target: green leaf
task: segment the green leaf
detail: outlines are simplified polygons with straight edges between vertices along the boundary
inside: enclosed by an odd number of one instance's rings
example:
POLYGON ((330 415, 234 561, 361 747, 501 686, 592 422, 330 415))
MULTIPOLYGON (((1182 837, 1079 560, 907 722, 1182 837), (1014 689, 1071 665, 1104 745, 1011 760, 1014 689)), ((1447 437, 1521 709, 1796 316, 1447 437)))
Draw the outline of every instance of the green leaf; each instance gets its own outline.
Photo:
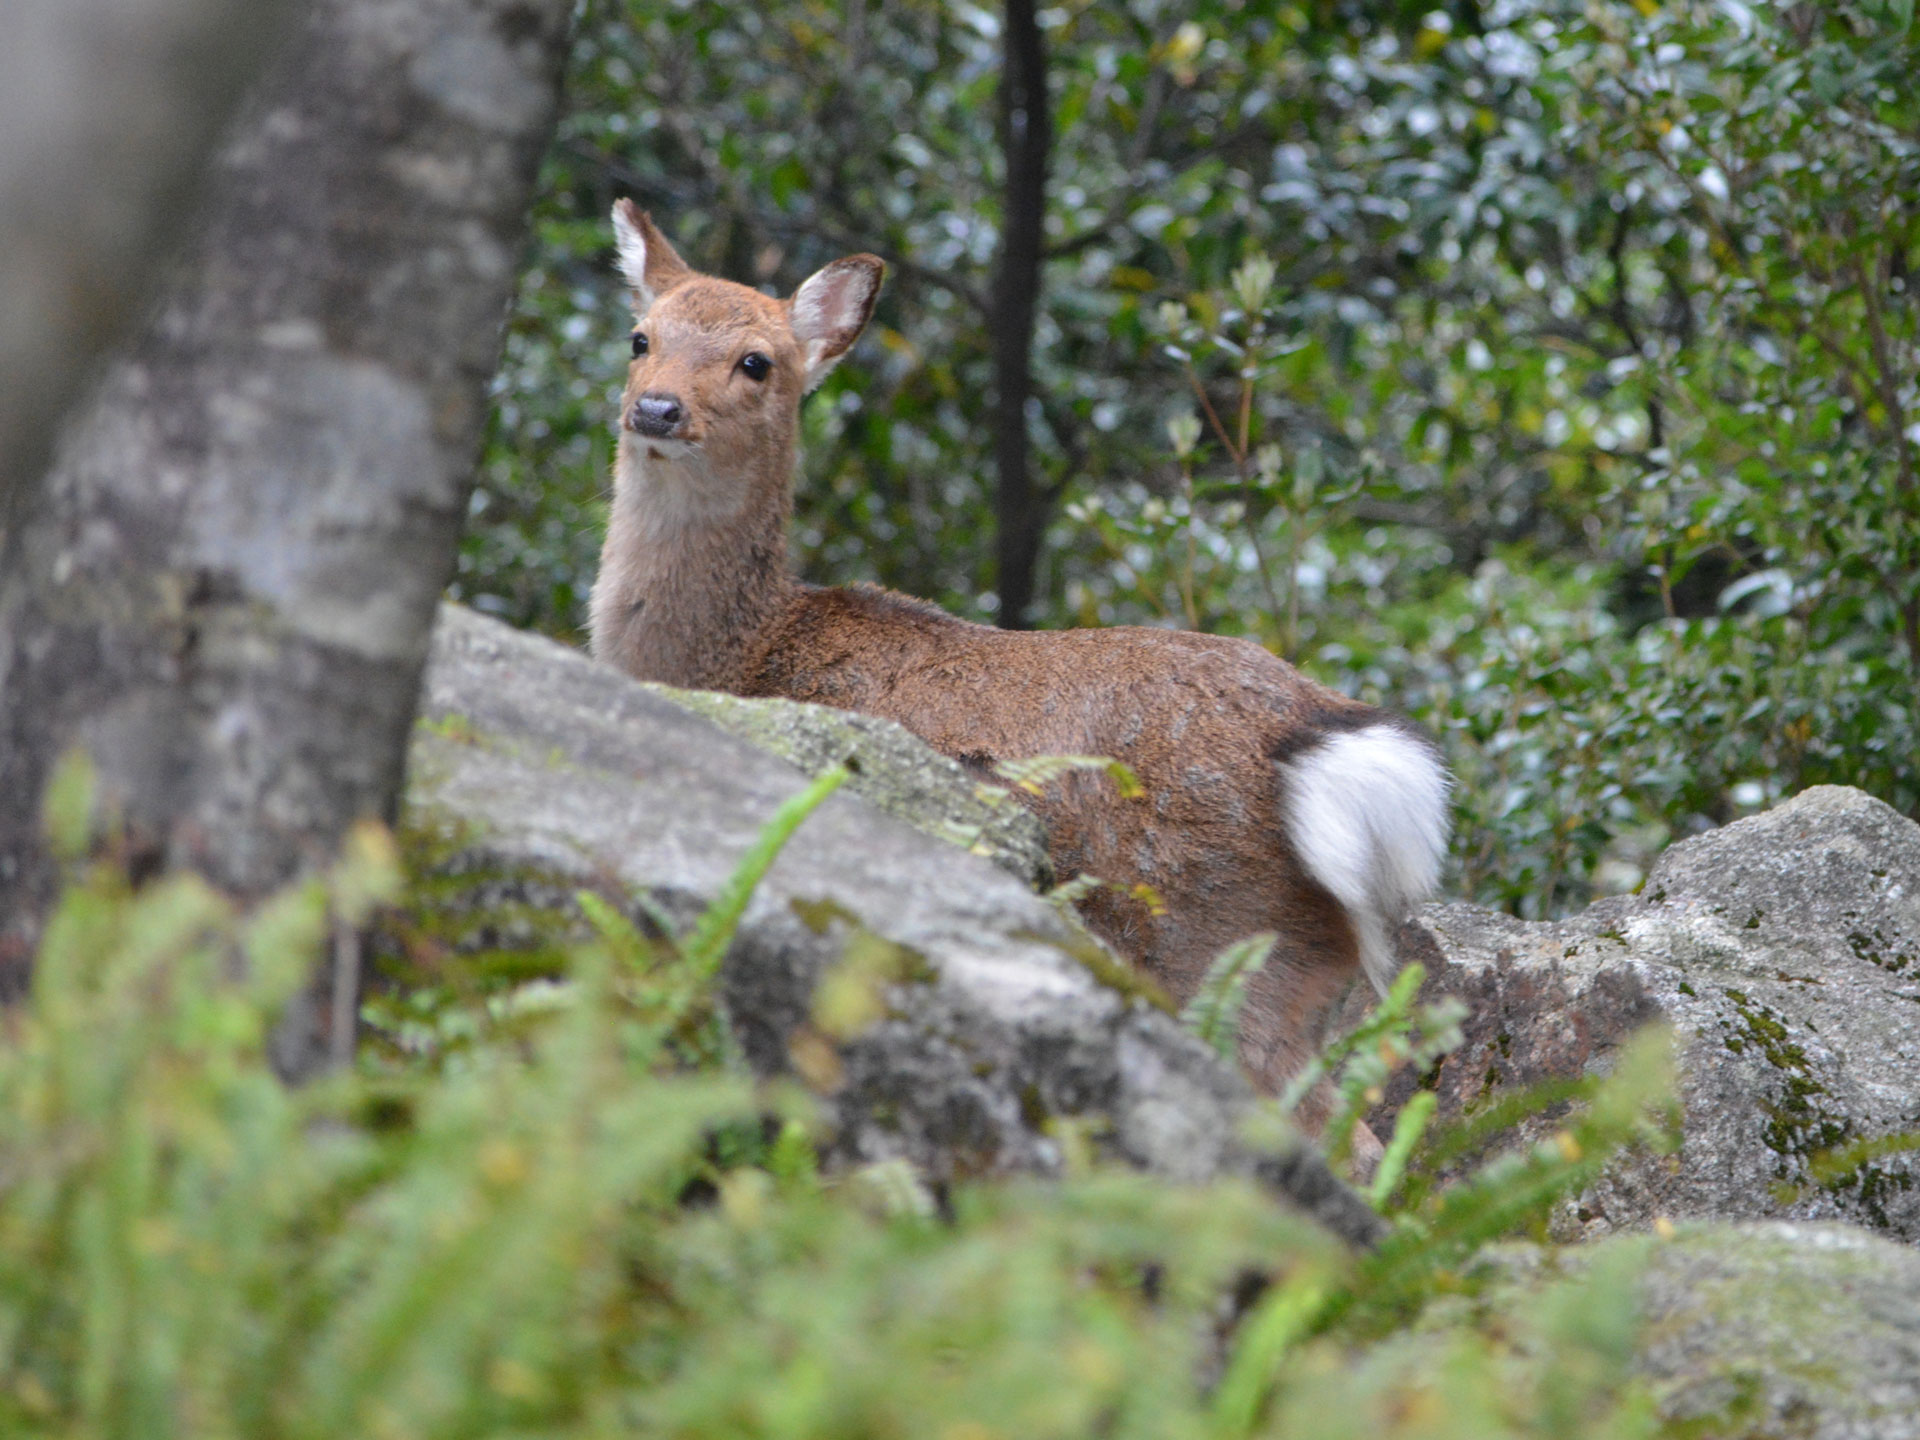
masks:
POLYGON ((1410 1097, 1396 1118, 1394 1133, 1377 1165, 1369 1190, 1369 1201, 1378 1211, 1386 1208, 1405 1173, 1408 1160, 1437 1110, 1437 1098, 1431 1091, 1419 1090, 1410 1097))
POLYGON ((804 820, 848 780, 850 772, 843 766, 836 766, 812 780, 804 790, 783 802, 742 857, 729 879, 681 942, 682 953, 695 975, 704 977, 716 973, 757 885, 804 820))
POLYGON ((1243 1322, 1228 1367, 1215 1396, 1213 1410, 1223 1433, 1232 1437, 1253 1435, 1284 1358, 1311 1330, 1329 1298, 1326 1277, 1314 1269, 1306 1269, 1290 1277, 1263 1297, 1249 1318, 1243 1322))

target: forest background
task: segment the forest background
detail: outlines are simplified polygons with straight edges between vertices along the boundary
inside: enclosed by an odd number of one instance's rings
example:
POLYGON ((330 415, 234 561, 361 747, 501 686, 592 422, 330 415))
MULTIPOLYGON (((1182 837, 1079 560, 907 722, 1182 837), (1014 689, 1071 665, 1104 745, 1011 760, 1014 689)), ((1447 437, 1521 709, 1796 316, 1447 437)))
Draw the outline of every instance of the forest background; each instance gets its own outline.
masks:
POLYGON ((808 405, 795 542, 806 579, 881 581, 980 620, 1039 625, 1172 624, 1253 637, 1346 691, 1403 708, 1441 732, 1460 783, 1454 885, 1464 896, 1542 917, 1636 885, 1664 845, 1816 783, 1849 783, 1920 814, 1920 373, 1912 276, 1920 228, 1920 105, 1911 0, 1812 5, 1331 0, 980 6, 948 0, 820 0, 774 7, 591 0, 578 34, 569 117, 544 169, 533 258, 519 288, 455 594, 512 622, 578 640, 601 530, 627 329, 605 215, 620 194, 650 207, 694 265, 784 293, 836 254, 874 250, 892 269, 870 336, 808 405))
MULTIPOLYGON (((944 1436, 1606 1437, 1780 1433, 1750 1344, 1732 1374, 1659 1394, 1640 1366, 1640 1271, 1657 1247, 1729 1244, 1727 1226, 1667 1226, 1557 1253, 1549 1220, 1627 1145, 1671 1149, 1682 1114, 1658 1033, 1595 1074, 1490 1094, 1456 1120, 1410 1099, 1367 1190, 1381 1242, 1351 1251, 1242 1178, 1178 1184, 1105 1164, 1100 1114, 1042 1116, 1060 1177, 929 1183, 902 1160, 834 1168, 831 1095, 745 1075, 714 979, 757 878, 838 776, 784 804, 696 922, 652 939, 595 891, 558 933, 487 897, 498 877, 437 875, 419 834, 348 825, 395 799, 425 634, 451 548, 531 162, 547 130, 571 0, 327 0, 299 12, 245 144, 225 148, 209 233, 47 477, 0 446, 0 792, 42 798, 0 807, 1 962, 26 989, 0 1044, 0 1434, 55 1437, 944 1436), (360 935, 373 919, 429 971, 376 997, 354 1050, 360 935), (1551 1132, 1513 1147, 1514 1125, 1551 1113, 1551 1132)), ((834 254, 872 248, 895 269, 871 336, 808 405, 797 549, 810 579, 879 578, 978 618, 1031 624, 1178 623, 1254 636, 1353 692, 1408 708, 1442 734, 1459 780, 1458 890, 1540 915, 1631 885, 1668 840, 1829 779, 1920 808, 1920 424, 1913 272, 1920 130, 1911 4, 1151 5, 799 4, 767 9, 590 0, 579 16, 570 114, 549 159, 455 587, 474 606, 576 640, 597 547, 627 330, 604 217, 618 194, 649 204, 696 264, 784 291, 834 254)), ((1419 1005, 1415 969, 1334 1052, 1346 1125, 1399 1068, 1423 1076, 1464 1043, 1458 1004, 1419 1005)), ((87 249, 84 205, 59 210, 45 252, 114 283, 49 286, 93 345, 142 276, 87 249)), ((205 46, 113 45, 135 78, 82 95, 165 99, 154 57, 239 51, 256 0, 175 14, 205 46)), ((833 1036, 870 1023, 901 954, 851 943, 809 1014, 833 1036)), ((186 172, 242 65, 169 124, 114 125, 142 175, 186 172)), ((1784 1026, 1728 990, 1782 1088, 1769 1135, 1821 1092, 1784 1026)), ((1803 1156, 1808 1184, 1837 1185, 1912 1138, 1882 1136, 1803 1156)), ((1231 1047, 1231 967, 1191 1018, 1203 1038, 1231 1047)), ((1764 1252, 1762 1309, 1818 1315, 1764 1252)), ((53 166, 62 201, 111 190, 109 167, 53 166)), ((1305 1154, 1268 1110, 1244 1138, 1272 1159, 1305 1154)), ((1819 1380, 1873 1402, 1868 1355, 1819 1380)), ((11 384, 0 410, 47 412, 55 405, 11 384)))

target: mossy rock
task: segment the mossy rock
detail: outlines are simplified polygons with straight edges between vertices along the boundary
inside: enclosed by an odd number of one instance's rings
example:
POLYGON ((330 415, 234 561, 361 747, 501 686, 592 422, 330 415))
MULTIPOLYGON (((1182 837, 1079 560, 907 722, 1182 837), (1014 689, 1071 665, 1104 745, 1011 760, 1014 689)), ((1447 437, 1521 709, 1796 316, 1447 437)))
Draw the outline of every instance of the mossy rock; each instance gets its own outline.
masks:
MULTIPOLYGON (((1430 989, 1467 1002, 1466 1044, 1428 1076, 1445 1114, 1471 1114, 1535 1082, 1605 1071, 1636 1029, 1658 1023, 1674 1031, 1680 1075, 1681 1149, 1677 1156, 1629 1154, 1556 1219, 1557 1236, 1592 1239, 1666 1219, 1849 1221, 1920 1242, 1920 1153, 1903 1142, 1920 1109, 1920 825, 1857 789, 1817 786, 1767 812, 1677 844, 1658 860, 1640 894, 1609 899, 1564 920, 1532 924, 1469 905, 1431 905, 1402 934, 1402 955, 1427 965, 1430 989)), ((1413 1082, 1400 1081, 1373 1126, 1385 1134, 1413 1082)), ((1519 1143, 1541 1139, 1558 1121, 1551 1114, 1520 1128, 1519 1143)))
POLYGON ((1054 883, 1045 830, 1038 819, 1003 787, 980 781, 896 723, 868 715, 778 699, 746 699, 721 693, 647 684, 649 690, 813 775, 844 763, 853 771, 848 787, 878 809, 931 836, 981 855, 1041 890, 1054 883))
POLYGON ((1635 1326, 1629 1338, 1633 1373, 1648 1390, 1668 1433, 1732 1440, 1920 1440, 1920 1364, 1915 1347, 1920 1331, 1920 1252, 1850 1225, 1767 1222, 1735 1225, 1693 1224, 1674 1227, 1664 1239, 1619 1236, 1594 1246, 1550 1249, 1515 1244, 1493 1253, 1496 1278, 1477 1302, 1481 1315, 1513 1319, 1555 1283, 1596 1281, 1606 1288, 1624 1287, 1635 1326))
MULTIPOLYGON (((940 841, 881 810, 863 787, 833 795, 806 819, 755 888, 720 971, 719 999, 741 1059, 760 1076, 803 1076, 820 1093, 830 1134, 821 1151, 829 1166, 907 1160, 932 1181, 1015 1172, 1058 1173, 1070 1158, 1058 1126, 1067 1119, 1105 1155, 1190 1183, 1223 1173, 1249 1174, 1292 1198, 1346 1239, 1377 1237, 1380 1221, 1297 1135, 1247 1131, 1258 1110, 1243 1080, 1156 1002, 1156 995, 1031 887, 1037 865, 1018 875, 949 843, 957 826, 1038 839, 1020 813, 890 725, 808 707, 739 703, 642 686, 570 649, 447 605, 435 631, 411 753, 402 837, 421 882, 410 919, 423 950, 477 955, 505 971, 525 943, 531 965, 578 930, 571 895, 589 888, 645 929, 650 916, 678 935, 725 890, 772 815, 808 783, 796 765, 717 723, 711 711, 776 732, 809 769, 859 757, 862 774, 910 795, 949 785, 965 803, 940 802, 940 841), (883 960, 884 1012, 845 1031, 815 999, 861 953, 883 960)), ((396 1020, 425 1033, 432 1023, 402 1012, 396 1020)))

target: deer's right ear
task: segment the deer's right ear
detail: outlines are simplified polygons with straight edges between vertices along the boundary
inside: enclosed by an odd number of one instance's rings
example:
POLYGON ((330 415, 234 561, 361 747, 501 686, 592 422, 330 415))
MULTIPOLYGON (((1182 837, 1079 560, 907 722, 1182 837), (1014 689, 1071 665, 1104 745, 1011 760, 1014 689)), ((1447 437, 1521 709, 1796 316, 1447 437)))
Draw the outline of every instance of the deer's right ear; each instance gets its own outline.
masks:
POLYGON ((645 211, 639 210, 630 199, 621 199, 613 206, 612 219, 616 237, 619 267, 631 291, 633 308, 636 318, 644 316, 660 294, 692 273, 645 211))

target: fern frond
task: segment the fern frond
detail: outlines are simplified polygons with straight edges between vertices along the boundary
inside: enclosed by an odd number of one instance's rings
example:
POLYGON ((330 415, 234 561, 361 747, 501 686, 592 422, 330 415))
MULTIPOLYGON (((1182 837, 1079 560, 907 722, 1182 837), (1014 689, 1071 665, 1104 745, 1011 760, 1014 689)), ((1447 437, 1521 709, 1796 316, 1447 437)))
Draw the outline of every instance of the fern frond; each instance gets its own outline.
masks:
POLYGON ((1046 787, 1074 772, 1095 771, 1106 774, 1113 782, 1122 800, 1144 798, 1145 790, 1134 771, 1125 763, 1110 757, 1086 755, 1045 755, 1013 760, 1003 760, 994 766, 996 774, 1033 795, 1041 795, 1046 787))
POLYGON ((1106 883, 1096 876, 1081 873, 1047 891, 1043 897, 1050 903, 1063 907, 1071 906, 1100 888, 1106 883))
POLYGON ((1413 1150, 1423 1136, 1437 1109, 1437 1096, 1429 1090, 1418 1090, 1405 1104, 1396 1119, 1394 1132, 1378 1164, 1369 1189, 1369 1201, 1376 1210, 1384 1210, 1400 1183, 1413 1150))
POLYGON ((776 811, 738 863, 736 869, 682 941, 681 950, 696 976, 705 977, 716 972, 757 886, 788 841, 804 820, 850 777, 846 766, 837 766, 816 777, 804 790, 788 799, 776 811))
POLYGON ((1203 984, 1181 1013, 1181 1022, 1225 1059, 1233 1058, 1248 979, 1265 963, 1278 939, 1274 932, 1260 932, 1226 948, 1210 964, 1203 984))

